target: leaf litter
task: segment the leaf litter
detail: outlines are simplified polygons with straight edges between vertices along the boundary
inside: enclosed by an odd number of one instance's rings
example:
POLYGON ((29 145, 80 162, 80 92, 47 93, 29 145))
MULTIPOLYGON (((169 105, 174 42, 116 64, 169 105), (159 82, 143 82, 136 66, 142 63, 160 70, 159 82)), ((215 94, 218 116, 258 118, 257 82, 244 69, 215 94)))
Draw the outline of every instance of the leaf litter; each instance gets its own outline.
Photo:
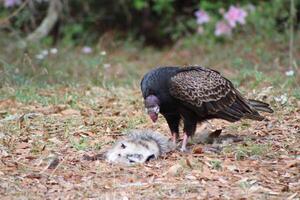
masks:
MULTIPOLYGON (((104 161, 102 153, 127 130, 135 128, 146 129, 154 129, 170 137, 168 127, 163 118, 159 118, 158 123, 152 124, 143 111, 142 99, 138 89, 115 88, 111 90, 98 87, 80 88, 71 92, 68 88, 60 88, 58 96, 74 92, 77 96, 76 100, 70 98, 66 100, 64 104, 52 104, 44 106, 37 103, 24 103, 9 99, 0 101, 1 116, 0 121, 0 194, 3 198, 16 197, 26 197, 30 199, 60 199, 162 199, 166 198, 183 199, 252 199, 256 198, 281 199, 300 199, 300 189, 300 110, 296 106, 291 109, 286 105, 297 105, 298 101, 289 97, 284 104, 264 94, 275 108, 276 114, 266 116, 268 121, 257 122, 245 121, 233 124, 218 120, 211 121, 214 130, 222 129, 222 133, 216 131, 212 138, 192 144, 190 153, 172 152, 158 160, 152 161, 146 164, 127 167, 109 164, 104 161)), ((50 91, 44 89, 39 93, 53 95, 50 91)), ((201 130, 199 124, 198 135, 201 139, 201 130)))

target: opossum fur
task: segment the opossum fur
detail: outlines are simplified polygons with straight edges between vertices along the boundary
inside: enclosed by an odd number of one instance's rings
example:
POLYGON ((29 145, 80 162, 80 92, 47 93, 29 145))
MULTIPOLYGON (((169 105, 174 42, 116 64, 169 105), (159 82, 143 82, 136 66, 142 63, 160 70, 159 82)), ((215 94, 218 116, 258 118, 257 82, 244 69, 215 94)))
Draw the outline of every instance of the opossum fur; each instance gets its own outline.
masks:
POLYGON ((152 159, 156 159, 160 156, 175 149, 175 148, 168 138, 157 132, 149 130, 130 130, 126 135, 126 137, 116 142, 111 149, 108 150, 106 154, 106 160, 111 163, 120 163, 128 165, 138 163, 143 163, 148 161, 152 159))

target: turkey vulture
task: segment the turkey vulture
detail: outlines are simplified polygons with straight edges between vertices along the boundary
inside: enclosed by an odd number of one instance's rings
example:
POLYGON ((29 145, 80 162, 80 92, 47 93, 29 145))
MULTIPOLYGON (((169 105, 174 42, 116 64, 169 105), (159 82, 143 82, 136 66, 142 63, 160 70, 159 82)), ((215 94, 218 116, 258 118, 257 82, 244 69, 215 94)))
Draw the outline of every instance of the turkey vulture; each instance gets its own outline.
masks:
POLYGON ((261 121, 265 118, 257 112, 260 111, 272 113, 273 111, 268 104, 263 102, 244 98, 238 90, 234 88, 233 84, 229 80, 224 77, 217 71, 207 68, 199 66, 190 66, 188 67, 162 67, 152 70, 145 74, 141 82, 141 88, 146 110, 153 122, 157 120, 159 112, 163 115, 167 122, 171 132, 173 141, 175 144, 179 136, 179 122, 183 118, 184 128, 183 127, 184 135, 181 150, 186 151, 187 139, 195 133, 197 123, 212 119, 222 119, 231 122, 235 122, 243 118, 261 121))

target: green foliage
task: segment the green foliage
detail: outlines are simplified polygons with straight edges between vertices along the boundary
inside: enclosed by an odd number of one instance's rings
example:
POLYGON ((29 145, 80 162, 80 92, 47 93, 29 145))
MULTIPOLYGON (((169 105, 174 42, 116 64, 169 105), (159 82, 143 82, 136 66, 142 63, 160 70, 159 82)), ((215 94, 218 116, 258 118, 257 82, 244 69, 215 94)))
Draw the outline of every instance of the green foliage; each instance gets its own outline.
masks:
POLYGON ((73 42, 77 43, 81 36, 84 32, 84 28, 83 28, 82 24, 68 24, 64 26, 63 27, 62 31, 63 37, 63 44, 68 45, 68 44, 72 44, 73 42))
POLYGON ((262 82, 266 81, 266 76, 263 72, 259 71, 251 66, 251 63, 246 64, 248 63, 244 61, 243 62, 240 58, 236 58, 238 59, 234 60, 235 65, 234 66, 239 69, 239 75, 234 77, 233 80, 234 84, 235 84, 238 86, 244 83, 247 83, 247 87, 254 89, 255 88, 261 84, 262 82))
MULTIPOLYGON (((252 13, 248 8, 248 14, 246 28, 238 28, 237 31, 254 32, 259 35, 265 36, 269 36, 275 32, 284 32, 287 28, 289 20, 289 3, 281 0, 267 1, 249 1, 245 0, 239 1, 235 0, 223 1, 195 0, 191 1, 171 0, 135 0, 109 1, 108 0, 100 1, 96 0, 84 1, 75 0, 66 2, 68 5, 64 4, 63 12, 59 23, 51 33, 54 40, 46 40, 46 43, 62 40, 64 44, 73 44, 92 43, 98 39, 103 33, 113 30, 117 30, 126 36, 132 36, 145 42, 161 46, 184 36, 189 36, 197 32, 197 26, 194 12, 199 9, 205 10, 210 15, 211 23, 204 25, 204 33, 200 37, 204 39, 211 38, 215 41, 214 34, 215 23, 221 19, 224 12, 232 5, 240 6, 246 9, 251 5, 255 9, 252 13)), ((21 33, 27 34, 33 31, 41 22, 46 14, 48 3, 40 3, 33 1, 35 7, 27 6, 18 12, 16 16, 10 19, 11 27, 21 33), (35 13, 34 17, 31 13, 35 13)), ((11 8, 0 8, 0 17, 4 18, 19 7, 11 8)), ((300 3, 296 1, 296 9, 300 7, 300 3)), ((216 41, 223 41, 223 38, 216 41)))
POLYGON ((147 7, 147 2, 144 0, 133 0, 133 7, 137 10, 141 10, 146 7, 147 7))
POLYGON ((154 6, 153 5, 153 10, 159 14, 167 13, 168 14, 172 14, 174 11, 173 5, 172 4, 174 0, 156 0, 154 6))
POLYGON ((271 36, 278 31, 283 32, 288 29, 289 6, 289 1, 275 0, 271 2, 264 1, 266 2, 261 2, 258 4, 256 12, 251 13, 248 18, 250 26, 252 31, 255 31, 256 34, 259 34, 265 36, 271 36))

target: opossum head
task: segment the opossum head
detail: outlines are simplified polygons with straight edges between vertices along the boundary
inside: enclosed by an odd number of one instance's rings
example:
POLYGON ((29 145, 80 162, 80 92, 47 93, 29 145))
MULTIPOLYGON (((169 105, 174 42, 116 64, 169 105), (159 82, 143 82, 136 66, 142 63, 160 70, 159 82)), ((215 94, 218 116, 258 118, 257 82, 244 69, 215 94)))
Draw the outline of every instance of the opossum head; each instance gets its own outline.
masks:
POLYGON ((120 163, 129 165, 139 163, 143 163, 156 158, 159 156, 159 148, 155 142, 154 141, 134 140, 124 140, 116 143, 106 154, 106 158, 108 162, 115 163, 120 163))

